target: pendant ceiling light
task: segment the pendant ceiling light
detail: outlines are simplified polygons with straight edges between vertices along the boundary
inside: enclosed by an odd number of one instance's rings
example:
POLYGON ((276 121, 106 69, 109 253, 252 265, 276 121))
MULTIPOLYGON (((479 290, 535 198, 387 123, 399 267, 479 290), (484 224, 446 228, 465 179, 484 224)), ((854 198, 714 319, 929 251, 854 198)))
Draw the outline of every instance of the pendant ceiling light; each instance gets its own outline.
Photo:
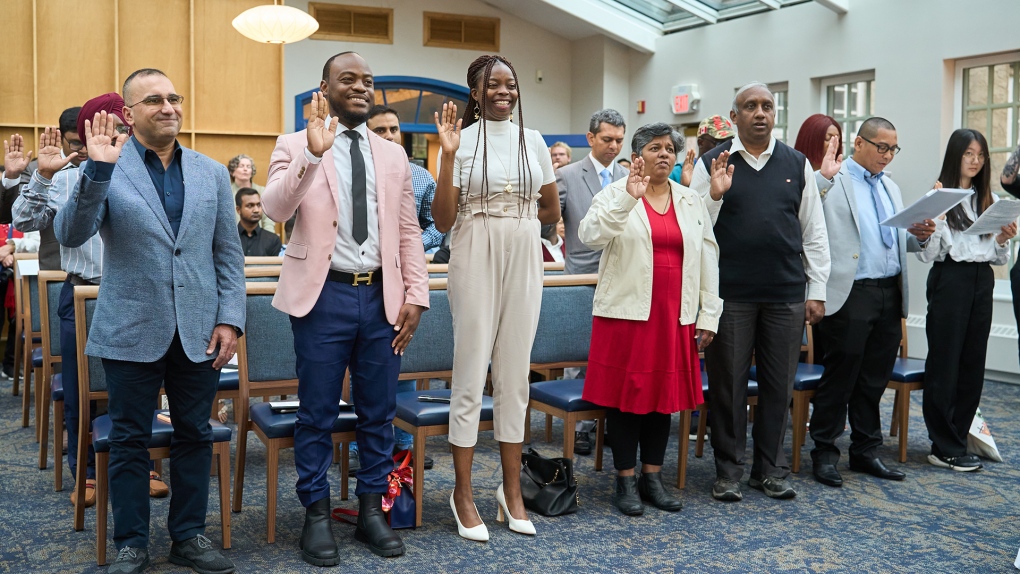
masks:
POLYGON ((305 39, 316 31, 319 26, 318 22, 307 13, 296 8, 275 4, 254 7, 243 12, 232 21, 233 27, 240 33, 248 38, 261 43, 283 44, 296 42, 305 39))

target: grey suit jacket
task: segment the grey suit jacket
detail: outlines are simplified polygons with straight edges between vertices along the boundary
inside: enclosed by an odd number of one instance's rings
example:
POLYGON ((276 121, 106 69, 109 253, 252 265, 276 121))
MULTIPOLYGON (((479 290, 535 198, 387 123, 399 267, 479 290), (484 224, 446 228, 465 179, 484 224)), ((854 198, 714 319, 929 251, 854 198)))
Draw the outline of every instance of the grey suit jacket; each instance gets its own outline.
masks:
MULTIPOLYGON (((564 221, 566 250, 565 267, 565 274, 586 274, 597 273, 601 251, 594 251, 587 247, 578 237, 578 228, 581 221, 587 214, 591 206, 593 197, 602 190, 601 179, 588 155, 580 160, 557 169, 557 184, 560 200, 561 214, 564 221)), ((614 182, 628 175, 628 171, 614 161, 612 178, 614 182)))
POLYGON ((78 247, 98 231, 104 241, 104 276, 86 349, 88 356, 152 363, 165 355, 177 330, 188 359, 198 363, 212 358, 205 353, 214 327, 219 323, 242 328, 245 324, 245 301, 244 262, 234 218, 234 203, 226 167, 190 149, 182 149, 182 168, 185 190, 183 218, 176 239, 164 209, 136 146, 129 142, 124 145, 109 182, 95 181, 83 174, 64 207, 57 214, 53 225, 59 242, 68 247, 78 247))
MULTIPOLYGON (((816 170, 815 177, 823 202, 823 209, 829 241, 831 267, 829 278, 826 284, 826 297, 825 308, 826 316, 836 313, 847 300, 857 272, 860 253, 860 231, 855 191, 845 162, 831 184, 816 170)), ((902 316, 906 318, 909 307, 908 294, 907 252, 916 252, 921 250, 918 240, 903 229, 897 229, 902 299, 902 316)), ((899 187, 887 176, 883 176, 882 181, 896 212, 903 209, 902 197, 899 187)))

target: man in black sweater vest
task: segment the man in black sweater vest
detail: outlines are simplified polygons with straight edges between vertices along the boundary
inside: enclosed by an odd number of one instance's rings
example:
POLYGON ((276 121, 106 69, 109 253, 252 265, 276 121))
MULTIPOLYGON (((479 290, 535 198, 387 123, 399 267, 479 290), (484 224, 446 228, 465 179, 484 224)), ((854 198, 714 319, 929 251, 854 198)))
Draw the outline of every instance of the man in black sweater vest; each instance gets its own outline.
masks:
POLYGON ((774 498, 789 499, 797 495, 786 479, 790 471, 783 445, 793 384, 805 323, 814 324, 824 316, 825 285, 830 271, 829 249, 821 203, 812 169, 804 155, 772 137, 776 104, 766 85, 755 82, 738 89, 730 116, 737 128, 738 136, 703 155, 696 167, 690 186, 706 197, 720 251, 720 295, 725 304, 715 341, 706 349, 711 424, 717 476, 711 495, 721 501, 738 501, 743 498, 739 483, 743 474, 747 419, 746 400, 752 355, 757 365, 758 403, 753 431, 754 450, 749 485, 774 498))

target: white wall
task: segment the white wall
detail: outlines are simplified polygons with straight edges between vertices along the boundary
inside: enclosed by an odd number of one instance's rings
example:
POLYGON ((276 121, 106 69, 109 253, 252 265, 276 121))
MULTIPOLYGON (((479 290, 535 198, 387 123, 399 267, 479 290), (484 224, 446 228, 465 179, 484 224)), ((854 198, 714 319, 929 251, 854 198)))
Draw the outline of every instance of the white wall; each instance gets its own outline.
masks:
MULTIPOLYGON (((405 75, 427 77, 466 86, 467 67, 481 52, 423 46, 423 11, 430 11, 500 18, 500 53, 510 60, 518 74, 526 126, 547 133, 570 133, 571 43, 556 35, 476 0, 358 0, 352 4, 392 8, 394 12, 394 44, 385 44, 306 40, 285 46, 285 111, 288 129, 294 130, 294 96, 319 86, 324 62, 334 54, 347 50, 355 50, 365 57, 376 76, 405 75), (538 84, 535 78, 537 69, 543 70, 543 82, 538 84)), ((307 0, 287 0, 285 4, 307 11, 307 0)))
MULTIPOLYGON (((953 129, 953 109, 963 104, 953 99, 954 60, 1017 49, 1020 2, 1010 0, 851 0, 849 13, 841 16, 813 2, 661 37, 652 56, 632 52, 630 98, 649 101, 647 114, 629 113, 629 124, 636 126, 656 121, 687 123, 693 116, 674 116, 668 108, 670 87, 679 83, 698 83, 703 98, 698 118, 729 111, 735 87, 754 80, 789 83, 789 144, 795 141, 798 127, 808 115, 823 111, 824 94, 820 94, 819 79, 873 69, 876 82, 875 112, 896 124, 901 151, 888 170, 903 190, 905 203, 911 203, 931 187, 940 169, 945 143, 953 129)), ((909 266, 911 329, 910 355, 923 357, 927 352, 923 327, 926 305, 924 288, 929 266, 912 259, 909 266)), ((990 359, 1008 352, 1008 361, 998 361, 1002 368, 1009 366, 1016 372, 1016 339, 990 344, 990 359)), ((997 326, 1016 327, 1009 302, 996 301, 994 322, 997 326)))

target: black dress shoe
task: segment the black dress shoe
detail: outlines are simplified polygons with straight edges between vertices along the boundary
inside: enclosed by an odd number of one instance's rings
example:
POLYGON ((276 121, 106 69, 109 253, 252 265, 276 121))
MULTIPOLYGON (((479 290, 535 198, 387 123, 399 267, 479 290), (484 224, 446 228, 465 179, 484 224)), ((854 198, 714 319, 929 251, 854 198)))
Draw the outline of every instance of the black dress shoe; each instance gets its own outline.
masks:
POLYGON ((851 457, 849 463, 850 469, 859 472, 863 472, 879 478, 899 481, 905 479, 905 473, 887 468, 879 458, 862 459, 851 457))
POLYGON ((650 502, 659 509, 667 511, 674 512, 681 510, 683 506, 681 501, 668 493, 661 479, 661 472, 643 473, 639 479, 638 484, 638 488, 641 500, 650 502))
POLYGON ((316 566, 334 566, 339 564, 339 550, 331 530, 330 502, 328 497, 316 501, 310 506, 306 508, 306 514, 299 546, 302 552, 302 560, 316 566))
POLYGON ((616 483, 616 488, 611 500, 613 504, 624 514, 630 516, 638 516, 642 515, 644 510, 637 488, 638 484, 637 477, 633 476, 617 476, 616 483))
POLYGON ((366 544, 372 552, 381 557, 399 556, 405 552, 405 547, 400 537, 391 528, 387 522, 382 507, 382 493, 367 493, 359 495, 359 511, 355 539, 366 544))
POLYGON ((830 487, 841 487, 843 483, 842 478, 834 464, 815 463, 813 467, 813 473, 816 481, 830 487))
POLYGON ((590 455, 592 451, 592 443, 590 433, 586 431, 576 431, 575 436, 574 453, 578 455, 590 455))

